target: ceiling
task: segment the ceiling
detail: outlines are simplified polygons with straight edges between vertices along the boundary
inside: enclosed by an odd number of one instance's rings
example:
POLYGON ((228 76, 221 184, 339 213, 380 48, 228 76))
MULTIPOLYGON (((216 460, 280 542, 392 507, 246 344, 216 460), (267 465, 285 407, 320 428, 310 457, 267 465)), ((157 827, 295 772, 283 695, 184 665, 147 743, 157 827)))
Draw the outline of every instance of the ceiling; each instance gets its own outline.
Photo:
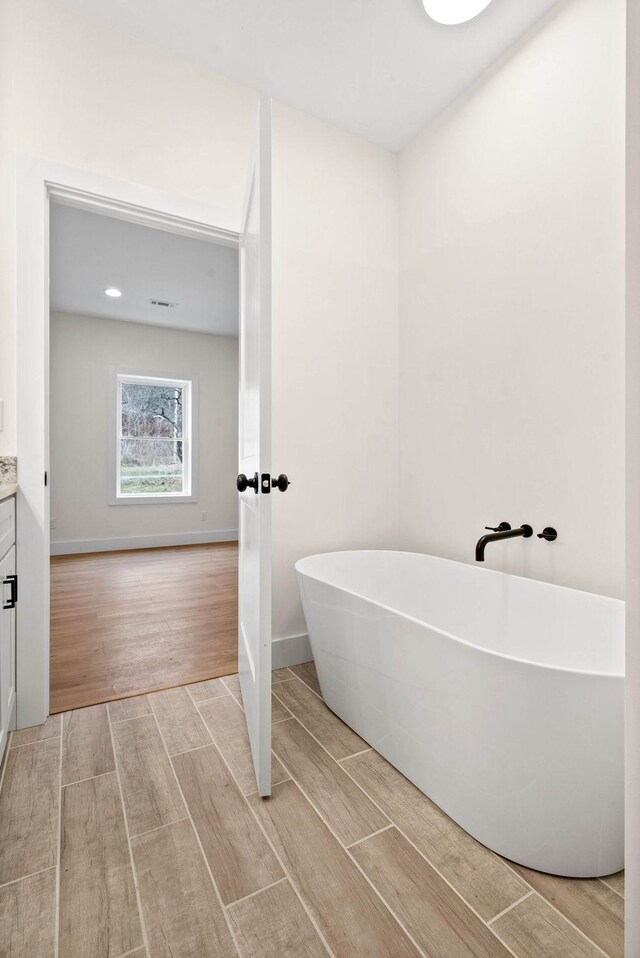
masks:
POLYGON ((238 335, 239 296, 238 291, 238 249, 54 203, 51 207, 51 247, 50 286, 51 308, 60 311, 224 335, 238 335), (103 291, 110 286, 122 290, 120 299, 108 298, 103 291), (178 304, 175 308, 150 305, 150 298, 178 304))
POLYGON ((180 54, 196 63, 397 152, 549 10, 558 0, 494 0, 483 14, 465 24, 450 27, 437 24, 426 15, 421 0, 179 0, 65 0, 69 6, 138 37, 180 54))

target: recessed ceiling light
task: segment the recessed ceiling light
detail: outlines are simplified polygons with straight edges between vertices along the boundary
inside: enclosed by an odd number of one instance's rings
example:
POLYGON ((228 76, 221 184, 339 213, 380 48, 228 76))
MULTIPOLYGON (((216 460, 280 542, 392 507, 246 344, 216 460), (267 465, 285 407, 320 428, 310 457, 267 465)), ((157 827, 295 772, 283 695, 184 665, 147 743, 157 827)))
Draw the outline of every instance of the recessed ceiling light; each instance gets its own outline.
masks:
POLYGON ((492 0, 422 0, 426 12, 436 22, 448 25, 459 24, 471 20, 487 8, 492 0))
POLYGON ((122 296, 122 292, 118 289, 114 287, 109 287, 104 290, 104 293, 108 296, 114 298, 118 298, 122 296))

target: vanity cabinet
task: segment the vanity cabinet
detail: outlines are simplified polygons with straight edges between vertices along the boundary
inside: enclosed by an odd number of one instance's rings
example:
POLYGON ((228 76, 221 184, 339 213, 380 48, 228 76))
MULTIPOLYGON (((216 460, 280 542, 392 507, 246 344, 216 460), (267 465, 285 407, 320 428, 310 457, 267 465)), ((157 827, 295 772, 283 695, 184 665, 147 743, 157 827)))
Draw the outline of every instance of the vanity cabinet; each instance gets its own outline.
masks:
POLYGON ((0 758, 4 753, 9 732, 15 725, 16 699, 16 623, 17 585, 15 535, 15 498, 10 498, 0 502, 0 581, 1 593, 0 614, 0 758))

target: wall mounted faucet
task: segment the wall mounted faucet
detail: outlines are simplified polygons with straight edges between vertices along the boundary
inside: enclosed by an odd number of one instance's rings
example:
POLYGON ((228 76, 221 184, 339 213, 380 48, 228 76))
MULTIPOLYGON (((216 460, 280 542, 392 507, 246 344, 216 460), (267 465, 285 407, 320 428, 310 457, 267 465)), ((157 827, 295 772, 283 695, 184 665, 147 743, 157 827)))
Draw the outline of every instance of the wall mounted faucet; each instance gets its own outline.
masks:
POLYGON ((490 533, 482 536, 478 541, 476 545, 475 558, 477 562, 484 562, 484 557, 485 549, 488 543, 518 537, 530 538, 533 534, 533 529, 529 524, 524 524, 513 530, 508 522, 501 522, 498 527, 484 527, 490 530, 490 533))

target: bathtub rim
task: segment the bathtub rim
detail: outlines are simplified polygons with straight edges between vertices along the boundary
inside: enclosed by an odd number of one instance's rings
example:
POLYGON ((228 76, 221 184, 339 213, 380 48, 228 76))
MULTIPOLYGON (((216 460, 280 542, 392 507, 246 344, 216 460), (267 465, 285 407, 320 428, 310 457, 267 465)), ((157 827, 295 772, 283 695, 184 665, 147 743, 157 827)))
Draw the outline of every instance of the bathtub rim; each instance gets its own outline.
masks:
MULTIPOLYGON (((435 555, 403 550, 369 549, 351 549, 317 553, 302 557, 295 562, 294 567, 297 575, 307 577, 374 605, 379 608, 432 631, 468 648, 508 661, 549 671, 609 679, 625 679, 624 664, 622 672, 583 669, 560 666, 506 654, 472 642, 364 594, 352 589, 347 589, 330 582, 317 575, 312 575, 298 568, 301 564, 313 559, 331 556, 365 554, 405 555, 430 558, 449 564, 460 566, 467 566, 482 574, 492 574, 539 583, 557 589, 603 599, 625 606, 624 600, 594 593, 511 573, 505 573, 493 569, 476 567, 472 564, 435 555)), ((625 649, 624 632, 623 626, 623 657, 625 649)))

